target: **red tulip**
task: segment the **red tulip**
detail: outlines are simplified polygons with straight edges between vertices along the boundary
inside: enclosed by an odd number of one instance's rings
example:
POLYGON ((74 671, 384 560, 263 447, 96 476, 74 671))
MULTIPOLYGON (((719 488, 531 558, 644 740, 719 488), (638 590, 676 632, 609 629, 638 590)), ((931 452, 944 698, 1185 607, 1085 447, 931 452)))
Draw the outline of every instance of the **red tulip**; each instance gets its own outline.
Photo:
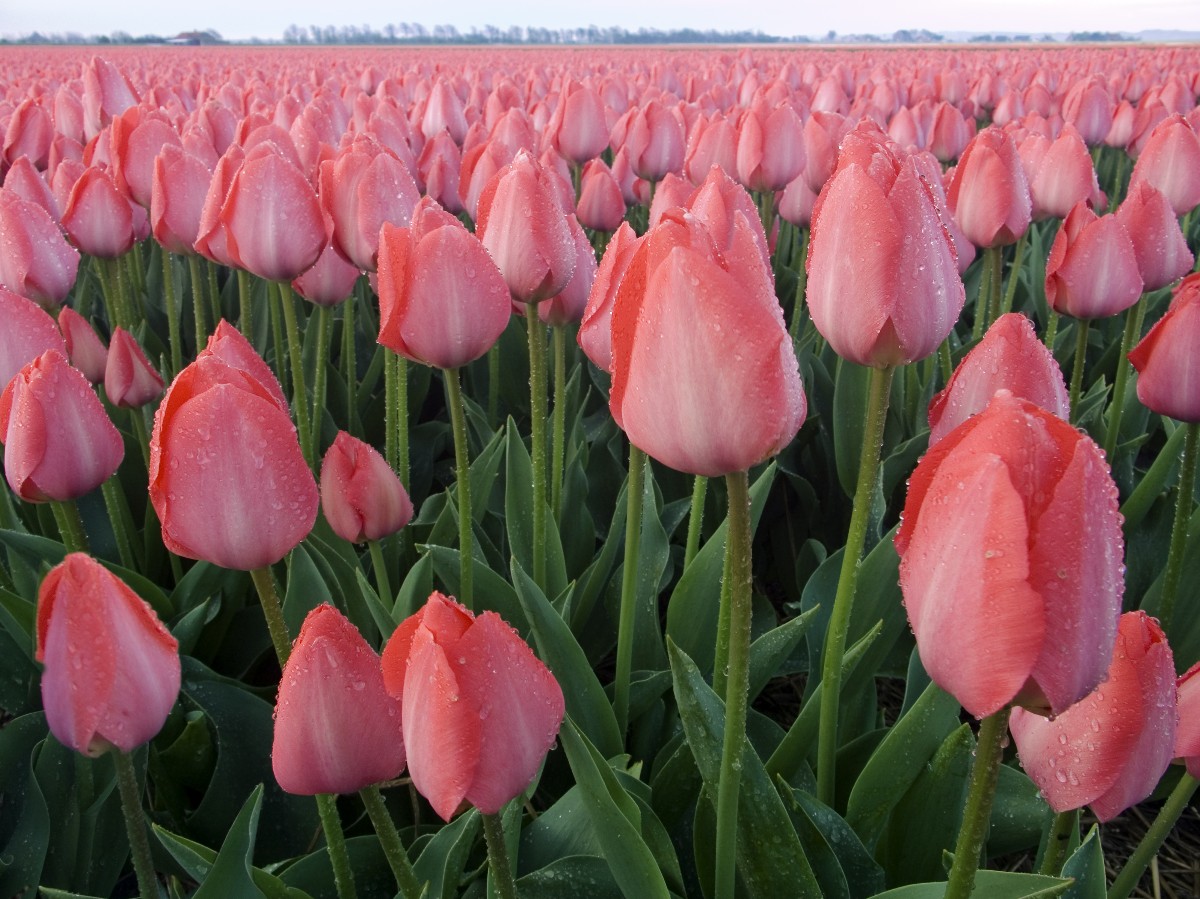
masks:
POLYGON ((508 624, 492 611, 476 616, 455 601, 435 592, 422 609, 401 623, 385 647, 382 658, 383 679, 389 692, 403 702, 404 741, 413 784, 447 822, 465 800, 485 814, 494 814, 529 786, 556 738, 565 711, 563 692, 552 674, 508 624))
POLYGON ((271 764, 277 782, 285 792, 302 795, 352 793, 368 786, 396 778, 405 767, 405 750, 401 724, 401 703, 386 692, 378 656, 350 621, 330 604, 322 604, 308 613, 281 676, 276 706, 271 764))
POLYGON ((1192 268, 1194 260, 1178 221, 1166 197, 1149 183, 1142 181, 1131 186, 1126 197, 1116 211, 1116 216, 1125 228, 1131 239, 1145 291, 1157 290, 1188 274, 1192 268))
POLYGON ((1200 138, 1185 119, 1179 115, 1173 115, 1159 123, 1154 129, 1137 159, 1130 181, 1130 188, 1143 181, 1148 182, 1166 196, 1177 216, 1182 216, 1200 204, 1200 138))
POLYGON ((1008 313, 996 319, 982 339, 961 361, 944 389, 931 400, 928 412, 931 431, 929 441, 930 448, 964 421, 986 408, 997 390, 1006 389, 1016 397, 1033 403, 1064 420, 1069 420, 1069 398, 1061 369, 1049 350, 1036 335, 1031 321, 1022 313, 1008 313))
POLYGON ((0 331, 0 384, 6 385, 25 365, 52 349, 66 355, 66 344, 53 318, 33 301, 0 287, 0 320, 6 324, 0 331))
POLYGON ((806 415, 806 402, 793 349, 771 281, 745 215, 735 211, 729 250, 720 254, 704 224, 682 209, 673 209, 646 235, 620 282, 612 312, 612 384, 609 409, 634 444, 664 464, 683 472, 711 476, 741 471, 779 452, 795 435, 806 415))
POLYGON ((320 490, 322 511, 336 534, 351 543, 378 540, 397 532, 407 525, 413 516, 413 505, 400 480, 384 459, 374 448, 344 431, 340 431, 325 455, 321 470, 320 490))
POLYGON ((53 348, 27 364, 10 380, 0 397, 0 434, 5 447, 4 464, 7 481, 19 498, 32 502, 77 500, 114 475, 124 456, 124 443, 82 373, 71 367, 63 353, 53 348))
POLYGON ((1167 313, 1159 320, 1129 355, 1129 360, 1138 372, 1137 393, 1141 403, 1154 412, 1187 422, 1200 422, 1200 368, 1196 364, 1196 348, 1200 339, 1200 274, 1193 274, 1184 279, 1176 289, 1167 313))
POLYGON ((1005 131, 993 125, 978 132, 964 150, 948 187, 947 198, 954 217, 969 240, 977 246, 988 248, 1015 243, 1029 226, 1032 212, 1032 202, 1025 174, 1012 137, 1005 131))
POLYGON ((0 243, 0 286, 47 306, 55 306, 63 302, 75 283, 80 254, 66 242, 57 224, 41 206, 24 200, 4 187, 0 192, 0 231, 5 237, 0 243))
POLYGON ((117 577, 84 553, 71 553, 48 573, 39 587, 37 614, 37 660, 45 664, 41 685, 48 726, 60 743, 86 755, 97 756, 115 747, 128 753, 159 733, 178 695, 181 682, 181 667, 177 643, 147 603, 117 577))
POLYGON ((1018 708, 1013 711, 1010 726, 1022 766, 1056 813, 1088 806, 1100 822, 1106 822, 1149 796, 1172 760, 1175 746, 1177 715, 1175 672, 1171 650, 1157 621, 1140 610, 1121 615, 1114 653, 1106 677, 1089 696, 1050 720, 1018 708))
POLYGON ((447 369, 457 368, 484 355, 496 343, 511 317, 511 299, 503 277, 482 244, 460 222, 428 198, 422 198, 414 211, 410 228, 383 225, 380 241, 378 288, 381 320, 379 342, 405 357, 421 363, 447 369))
POLYGON ((1132 306, 1141 296, 1143 285, 1132 241, 1124 226, 1116 216, 1111 214, 1099 217, 1081 201, 1068 215, 1055 237, 1046 264, 1045 289, 1047 303, 1056 311, 1076 318, 1091 319, 1112 316, 1132 306))
POLYGON ((807 296, 814 324, 841 357, 863 365, 880 366, 910 362, 932 354, 952 328, 965 301, 965 289, 958 275, 956 255, 936 196, 912 157, 903 155, 876 129, 859 128, 846 137, 836 170, 815 204, 809 249, 807 296))
POLYGON ((149 493, 161 523, 164 543, 174 553, 233 569, 252 570, 277 562, 309 534, 316 516, 318 500, 317 486, 302 456, 286 402, 275 376, 242 335, 222 320, 202 353, 173 380, 156 413, 150 448, 149 493))
POLYGON ((997 392, 986 409, 951 432, 920 460, 911 478, 901 525, 895 539, 905 605, 923 664, 935 682, 955 696, 969 713, 981 719, 1012 703, 1041 712, 1060 713, 1087 695, 1101 681, 1111 656, 1123 586, 1123 544, 1116 489, 1099 447, 1066 422, 1005 390, 997 392))
POLYGON ((107 355, 104 383, 106 395, 112 404, 119 407, 137 408, 146 405, 161 396, 164 390, 164 382, 157 370, 151 365, 136 340, 124 329, 118 327, 113 330, 107 355))
POLYGON ((1185 763, 1188 772, 1191 776, 1200 778, 1200 661, 1177 680, 1177 695, 1179 718, 1173 755, 1185 763))
POLYGON ((60 310, 58 316, 58 324, 64 339, 67 355, 72 365, 82 373, 93 384, 99 384, 104 381, 107 365, 107 348, 90 323, 71 308, 64 305, 60 310))
POLYGON ((626 221, 614 233, 599 264, 587 301, 577 337, 578 343, 590 361, 599 368, 609 374, 612 370, 611 325, 612 307, 620 282, 632 259, 640 240, 626 221))

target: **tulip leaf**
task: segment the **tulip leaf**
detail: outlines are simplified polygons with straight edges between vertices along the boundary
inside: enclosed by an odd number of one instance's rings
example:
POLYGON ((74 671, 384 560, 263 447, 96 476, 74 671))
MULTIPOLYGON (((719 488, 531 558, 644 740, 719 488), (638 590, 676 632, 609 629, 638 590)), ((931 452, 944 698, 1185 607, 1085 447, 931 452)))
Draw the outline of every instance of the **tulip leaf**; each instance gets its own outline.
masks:
POLYGON ((481 817, 475 809, 471 809, 437 831, 424 847, 413 866, 417 881, 426 884, 424 895, 428 899, 454 899, 459 893, 459 881, 471 850, 477 840, 481 827, 481 817))
POLYGON ((401 585, 391 612, 392 619, 398 624, 423 606, 433 591, 433 560, 428 554, 421 556, 409 571, 401 585))
POLYGON ((581 855, 559 857, 553 862, 518 879, 516 883, 519 895, 524 899, 578 899, 582 896, 592 899, 621 899, 625 895, 613 877, 609 865, 603 858, 581 855))
MULTIPOLYGON (((1064 895, 1071 885, 1071 880, 1038 875, 1004 871, 980 870, 976 875, 972 899, 1049 899, 1064 895)), ((875 899, 943 899, 946 889, 946 882, 926 883, 904 886, 879 894, 875 899)))
POLYGON ((571 627, 574 633, 579 634, 586 625, 595 607, 596 602, 609 582, 618 552, 623 550, 624 529, 627 512, 626 492, 628 485, 627 475, 617 499, 607 536, 603 541, 600 552, 573 586, 569 603, 571 627))
MULTIPOLYGON (((669 540, 659 516, 653 470, 647 457, 643 491, 635 595, 635 614, 633 634, 632 662, 634 669, 655 670, 665 669, 667 664, 661 632, 658 600, 661 582, 669 561, 669 540)), ((619 580, 615 574, 610 589, 616 589, 618 607, 620 600, 619 580)))
POLYGON ((1064 878, 1074 878, 1074 882, 1063 895, 1068 899, 1105 899, 1107 892, 1107 879, 1102 846, 1098 826, 1093 826, 1079 847, 1067 860, 1061 873, 1064 878))
MULTIPOLYGON (((472 558, 474 585, 475 611, 491 610, 496 612, 511 625, 524 634, 528 632, 527 616, 513 587, 503 578, 477 557, 472 558)), ((429 545, 424 547, 432 561, 435 575, 451 594, 456 595, 460 585, 460 551, 456 548, 429 545)))
POLYGON ((881 892, 885 883, 884 871, 862 844, 858 837, 842 817, 804 790, 790 789, 785 793, 791 801, 794 822, 825 897, 843 896, 847 899, 863 899, 881 892))
POLYGON ((382 644, 389 638, 399 622, 393 621, 390 613, 361 569, 357 569, 356 578, 359 594, 366 606, 378 631, 382 636, 382 644))
MULTIPOLYGON (((396 882, 378 838, 372 834, 347 838, 345 844, 358 896, 391 896, 395 892, 396 882)), ((322 847, 291 864, 278 877, 278 883, 293 895, 302 890, 316 899, 334 899, 338 896, 327 846, 322 847)))
MULTIPOLYGON (((727 517, 702 547, 681 576, 672 593, 667 610, 666 631, 671 640, 694 661, 701 670, 707 672, 712 669, 715 646, 721 582, 724 560, 725 538, 728 522, 727 517)), ((777 471, 776 463, 772 463, 763 470, 750 489, 752 532, 756 530, 777 471)))
POLYGON ((891 811, 914 783, 947 736, 958 726, 959 705, 955 699, 932 683, 908 713, 890 729, 857 778, 848 800, 846 818, 866 846, 873 848, 882 834, 891 811))
POLYGON ((789 620, 767 632, 753 642, 750 649, 750 682, 749 697, 751 702, 775 674, 804 636, 814 617, 816 609, 812 609, 795 618, 789 620))
POLYGON ((35 894, 50 843, 51 819, 46 800, 36 779, 32 774, 31 757, 36 746, 48 737, 44 712, 34 712, 12 720, 0 729, 0 793, 5 799, 0 805, 0 895, 7 897, 31 897, 35 894))
POLYGON ((64 545, 56 541, 32 534, 0 529, 0 541, 16 554, 37 573, 44 574, 45 570, 61 562, 67 553, 64 545))
MULTIPOLYGON (((511 417, 507 424, 505 518, 512 555, 526 571, 533 571, 533 476, 530 455, 511 417)), ((547 505, 545 534, 546 584, 545 592, 549 596, 558 596, 565 590, 567 583, 563 554, 558 529, 547 505)))
POLYGON ((334 604, 333 597, 309 553, 302 544, 295 547, 289 556, 287 586, 282 607, 287 630, 293 637, 298 634, 307 615, 311 610, 324 603, 334 604))
MULTIPOLYGON (((743 744, 740 794, 737 819, 737 867, 750 896, 762 898, 783 896, 821 897, 821 890, 782 800, 749 740, 743 744)), ((694 663, 670 640, 668 646, 681 720, 690 746, 709 795, 717 795, 721 772, 722 740, 725 725, 723 703, 705 681, 694 663)))
POLYGON ((1001 765, 999 772, 988 838, 988 853, 994 856, 1026 851, 1037 847, 1046 819, 1046 804, 1036 785, 1024 772, 1011 765, 1001 765))
POLYGON ((614 771, 568 716, 560 732, 560 738, 576 780, 586 800, 586 808, 612 874, 624 895, 652 898, 670 896, 666 882, 651 850, 642 837, 640 815, 636 802, 621 787, 614 771))
POLYGON ((871 375, 871 368, 838 358, 834 375, 834 404, 832 428, 836 463, 839 481, 846 496, 852 498, 855 494, 866 419, 871 375))
POLYGON ((525 618, 529 622, 541 658, 551 670, 563 688, 567 714, 578 723, 581 729, 607 758, 622 752, 623 743, 612 708, 593 669, 566 623, 554 609, 514 556, 512 563, 512 577, 525 618))

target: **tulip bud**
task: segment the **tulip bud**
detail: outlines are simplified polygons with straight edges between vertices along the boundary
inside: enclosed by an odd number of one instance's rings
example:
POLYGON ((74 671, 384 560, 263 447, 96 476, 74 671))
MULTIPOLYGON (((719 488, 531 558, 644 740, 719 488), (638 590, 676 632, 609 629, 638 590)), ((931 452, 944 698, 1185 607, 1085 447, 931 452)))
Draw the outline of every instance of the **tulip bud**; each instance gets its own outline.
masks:
POLYGON ((5 237, 0 243, 0 286, 51 308, 63 302, 75 283, 79 259, 79 252, 67 243, 57 223, 46 210, 39 205, 22 199, 6 187, 0 190, 0 231, 5 237))
POLYGON ((1173 755, 1185 763, 1188 773, 1193 777, 1200 777, 1200 661, 1177 680, 1177 696, 1179 719, 1173 755))
POLYGON ((340 431, 327 452, 322 463, 320 489, 322 510, 335 534, 352 543, 377 540, 397 532, 409 523, 413 515, 413 506, 400 480, 381 455, 372 447, 344 431, 340 431))
POLYGON ((1192 268, 1194 259, 1175 215, 1166 197, 1149 183, 1144 181, 1131 186, 1127 196, 1116 211, 1116 217, 1124 226, 1131 239, 1140 274, 1144 283, 1143 290, 1147 292, 1159 289, 1188 274, 1192 268))
POLYGON ((27 364, 52 348, 66 356, 66 344, 52 317, 33 301, 0 287, 0 320, 6 324, 0 331, 0 385, 5 385, 27 364))
POLYGON ((1015 243, 1030 225, 1032 211, 1032 201, 1026 177, 1015 145, 1010 135, 999 127, 989 126, 976 134, 964 151, 956 167, 947 191, 948 202, 955 218, 967 238, 978 247, 991 248, 1015 243))
POLYGON ((124 329, 117 327, 113 331, 108 352, 104 380, 105 391, 110 402, 115 406, 133 408, 144 406, 162 395, 165 384, 158 372, 149 362, 135 339, 124 329))
POLYGON ((74 367, 80 370, 90 383, 99 384, 103 382, 107 364, 107 348, 89 322, 71 308, 65 306, 60 309, 58 316, 58 323, 65 341, 66 353, 74 367))
POLYGON ((1200 274, 1193 274, 1184 279, 1175 291, 1168 311, 1129 354, 1129 360, 1138 372, 1137 395, 1142 404, 1156 413, 1187 422, 1200 422, 1200 369, 1195 364, 1196 348, 1200 339, 1200 274))
POLYGON ((611 328, 612 306, 622 278, 631 261, 640 240, 627 222, 621 224, 610 240, 600 261, 586 304, 577 339, 580 346, 591 362, 603 371, 612 373, 611 328))
POLYGON ((1143 285, 1132 241, 1118 218, 1111 214, 1099 217, 1081 201, 1068 215, 1055 237, 1046 265, 1045 290, 1047 302, 1057 312, 1084 319, 1102 318, 1115 315, 1135 304, 1141 295, 1143 285))

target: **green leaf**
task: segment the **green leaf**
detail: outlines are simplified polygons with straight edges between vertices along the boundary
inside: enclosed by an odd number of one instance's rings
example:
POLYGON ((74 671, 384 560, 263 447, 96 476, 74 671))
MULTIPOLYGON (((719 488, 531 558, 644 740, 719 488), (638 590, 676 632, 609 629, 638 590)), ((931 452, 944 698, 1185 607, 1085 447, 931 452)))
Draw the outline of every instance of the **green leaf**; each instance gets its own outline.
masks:
POLYGON ((512 576, 525 618, 530 624, 541 657, 563 687, 567 713, 607 758, 623 751, 623 741, 611 706, 595 673, 571 631, 514 557, 512 561, 512 576))
MULTIPOLYGON (((358 896, 392 896, 396 890, 396 881, 377 837, 373 834, 346 838, 345 844, 358 896)), ((302 888, 315 899, 340 899, 335 882, 327 844, 290 865, 279 876, 280 885, 293 890, 302 888)))
MULTIPOLYGON (((533 477, 530 456, 512 418, 507 423, 505 518, 512 554, 525 570, 531 571, 533 560, 533 477)), ((567 586, 564 557, 557 527, 553 523, 553 516, 546 507, 546 595, 559 596, 567 586)))
POLYGON ((56 541, 32 534, 8 530, 0 529, 0 541, 21 558, 36 572, 40 574, 62 561, 66 554, 66 549, 64 545, 56 541))
POLYGON ((637 569, 632 657, 633 669, 660 670, 667 666, 661 631, 659 607, 660 584, 669 561, 669 540, 659 516, 653 470, 647 458, 643 491, 637 569))
POLYGON ((1009 764, 1000 766, 987 844, 989 855, 1003 855, 1037 848, 1047 816, 1047 806, 1037 787, 1025 773, 1009 764))
POLYGON ((391 612, 393 620, 398 624, 423 606, 433 591, 433 560, 427 555, 423 555, 412 567, 402 583, 391 612))
MULTIPOLYGON (((972 899, 1050 899, 1064 894, 1071 884, 1070 880, 1037 875, 1002 871, 980 870, 976 875, 972 899)), ((943 899, 946 888, 946 882, 907 885, 881 894, 876 899, 943 899)))
POLYGON ((1105 899, 1107 892, 1107 880, 1099 829, 1094 825, 1077 850, 1067 860, 1061 873, 1064 878, 1074 878, 1074 882, 1063 895, 1068 899, 1105 899))
POLYGON ((548 865, 517 879, 517 888, 522 899, 598 899, 621 899, 624 895, 613 877, 608 864, 603 858, 576 855, 561 857, 548 865))
POLYGON ((847 497, 853 497, 855 493, 865 425, 871 374, 870 368, 839 358, 835 369, 834 408, 832 428, 839 481, 847 497))
POLYGON ((624 895, 649 898, 670 896, 666 882, 651 850, 641 835, 640 812, 636 803, 621 787, 612 769, 568 716, 560 732, 560 737, 573 773, 586 801, 586 808, 613 875, 624 895))
POLYGON ((787 659, 803 637, 814 618, 814 610, 810 610, 797 617, 789 620, 767 632, 753 642, 750 648, 750 682, 749 697, 752 701, 787 659))
POLYGON ((261 784, 252 791, 232 824, 217 856, 193 899, 223 899, 230 896, 250 897, 265 897, 265 893, 256 886, 251 875, 253 849, 256 837, 263 792, 261 784))
POLYGON ((413 866, 417 881, 428 884, 424 894, 429 899, 453 899, 459 894, 459 882, 469 854, 478 838, 481 828, 481 821, 478 811, 471 809, 450 823, 440 828, 425 846, 413 866))
POLYGON ((846 819, 867 846, 873 848, 883 831, 891 811, 920 775, 926 765, 945 739, 958 725, 959 705, 955 699, 932 683, 909 712, 891 728, 858 777, 848 799, 846 819))
POLYGON ((7 897, 32 896, 36 885, 40 881, 45 858, 50 845, 50 818, 47 804, 36 779, 32 775, 31 758, 36 747, 47 738, 47 726, 43 712, 34 712, 14 719, 0 729, 0 793, 5 799, 0 805, 0 895, 7 897))
POLYGON ((306 547, 302 544, 295 547, 289 557, 286 594, 283 600, 282 609, 288 633, 294 637, 298 634, 307 614, 313 609, 324 603, 334 604, 333 597, 306 547))
MULTIPOLYGON (((766 899, 783 896, 821 897, 821 890, 803 848, 780 797, 753 747, 746 741, 743 748, 741 782, 737 821, 737 867, 750 896, 766 899)), ((676 696, 685 733, 709 795, 717 795, 721 774, 722 739, 725 723, 722 702, 704 680, 695 664, 672 642, 668 642, 676 696)))
MULTIPOLYGON (((475 611, 491 610, 496 612, 512 626, 522 632, 527 632, 526 614, 513 587, 503 578, 477 557, 472 557, 474 585, 475 611)), ((435 575, 452 595, 457 595, 460 583, 460 554, 457 548, 428 545, 425 549, 432 562, 435 575)))
POLYGON ((874 895, 882 890, 885 882, 883 870, 862 844, 858 837, 841 816, 803 790, 790 789, 784 794, 790 797, 799 835, 809 857, 815 874, 826 898, 838 896, 857 899, 874 895))

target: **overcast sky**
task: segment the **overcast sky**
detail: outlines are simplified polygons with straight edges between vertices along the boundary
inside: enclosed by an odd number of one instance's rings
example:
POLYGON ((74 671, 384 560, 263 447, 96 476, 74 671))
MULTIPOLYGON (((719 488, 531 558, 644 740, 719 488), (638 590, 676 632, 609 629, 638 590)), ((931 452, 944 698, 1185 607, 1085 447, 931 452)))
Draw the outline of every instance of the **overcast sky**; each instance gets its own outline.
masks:
POLYGON ((32 32, 106 35, 116 31, 167 35, 186 30, 214 29, 227 39, 279 39, 287 26, 365 25, 377 30, 389 23, 449 24, 463 30, 482 25, 561 27, 618 25, 627 29, 690 27, 721 30, 759 30, 769 34, 818 36, 832 30, 842 33, 889 33, 902 28, 925 28, 935 31, 1012 31, 1033 33, 1083 31, 1137 31, 1145 29, 1200 30, 1200 0, 903 0, 819 0, 652 0, 604 0, 587 4, 558 0, 524 0, 520 3, 470 0, 441 4, 417 4, 377 0, 292 0, 286 3, 249 0, 122 0, 110 4, 93 0, 0 0, 0 35, 18 36, 32 32))

